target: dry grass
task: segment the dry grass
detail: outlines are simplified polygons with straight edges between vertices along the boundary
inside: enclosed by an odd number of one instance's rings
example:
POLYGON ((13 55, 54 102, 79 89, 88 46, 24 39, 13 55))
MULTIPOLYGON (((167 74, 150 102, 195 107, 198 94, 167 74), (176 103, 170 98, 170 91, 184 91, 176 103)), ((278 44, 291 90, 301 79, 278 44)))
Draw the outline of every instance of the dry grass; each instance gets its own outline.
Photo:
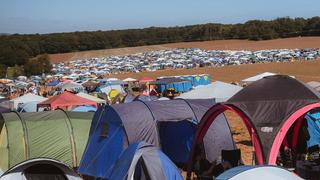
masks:
POLYGON ((236 40, 218 40, 214 41, 194 42, 190 42, 174 43, 159 45, 146 46, 123 48, 107 49, 101 50, 97 50, 77 52, 68 53, 54 54, 48 55, 53 63, 59 62, 66 61, 84 58, 99 57, 114 55, 124 55, 137 53, 158 50, 170 49, 175 48, 197 48, 211 50, 252 50, 275 49, 279 49, 286 48, 290 49, 299 48, 320 48, 320 37, 299 37, 295 38, 289 38, 272 40, 260 41, 236 40))

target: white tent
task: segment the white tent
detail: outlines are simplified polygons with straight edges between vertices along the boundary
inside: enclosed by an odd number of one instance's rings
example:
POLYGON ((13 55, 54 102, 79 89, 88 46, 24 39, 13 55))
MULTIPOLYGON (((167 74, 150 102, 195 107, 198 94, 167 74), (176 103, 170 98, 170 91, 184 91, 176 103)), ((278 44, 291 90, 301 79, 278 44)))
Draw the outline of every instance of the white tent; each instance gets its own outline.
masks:
POLYGON ((6 98, 0 95, 0 99, 6 98))
POLYGON ((81 180, 81 179, 77 173, 76 173, 69 167, 63 163, 52 159, 42 158, 37 158, 35 159, 31 159, 23 162, 17 165, 10 169, 6 172, 0 177, 1 180, 25 179, 58 179, 77 180, 81 180))
POLYGON ((274 166, 240 166, 233 168, 226 171, 217 177, 216 180, 255 180, 257 179, 262 180, 301 180, 303 179, 299 177, 293 173, 283 168, 274 166))
POLYGON ((47 99, 47 98, 40 96, 30 93, 28 93, 24 95, 11 100, 10 101, 10 106, 12 110, 17 110, 19 104, 24 104, 30 102, 41 102, 47 99))
POLYGON ((104 104, 107 102, 104 100, 99 98, 85 93, 81 92, 77 94, 76 95, 86 99, 94 101, 98 103, 99 104, 104 104))
POLYGON ((1 176, 4 172, 0 169, 0 178, 1 176))
MULTIPOLYGON (((278 75, 276 73, 266 72, 259 74, 248 78, 241 81, 241 83, 249 84, 256 81, 268 76, 278 75)), ((290 77, 295 78, 294 76, 290 76, 290 77)))
POLYGON ((312 87, 312 88, 319 92, 320 92, 320 82, 315 81, 311 81, 306 84, 312 87))
POLYGON ((80 91, 84 90, 84 87, 82 85, 75 82, 71 82, 73 81, 62 84, 58 85, 57 87, 61 88, 62 91, 67 90, 80 90, 80 91))
POLYGON ((228 100, 231 97, 242 89, 242 87, 240 86, 235 85, 219 81, 216 81, 208 85, 201 85, 196 87, 192 90, 188 92, 184 93, 177 97, 177 98, 190 99, 215 99, 216 102, 224 102, 228 100))
POLYGON ((129 82, 136 82, 137 80, 138 79, 130 78, 130 77, 125 79, 122 81, 129 82))
POLYGON ((277 74, 269 72, 265 72, 260 74, 259 74, 248 78, 241 81, 243 83, 249 84, 256 81, 268 76, 272 76, 277 74))

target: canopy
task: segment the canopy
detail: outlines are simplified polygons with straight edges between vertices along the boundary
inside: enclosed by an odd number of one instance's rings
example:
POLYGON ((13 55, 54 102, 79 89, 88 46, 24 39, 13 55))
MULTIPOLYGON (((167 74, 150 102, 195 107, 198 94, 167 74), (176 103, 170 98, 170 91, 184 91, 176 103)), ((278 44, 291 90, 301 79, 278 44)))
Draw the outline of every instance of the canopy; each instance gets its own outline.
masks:
POLYGON ((106 101, 97 97, 90 95, 86 93, 81 92, 77 94, 76 95, 89 100, 94 101, 99 104, 105 104, 106 102, 106 101))
POLYGON ((236 167, 226 171, 216 178, 216 180, 252 180, 256 179, 263 180, 292 180, 301 180, 303 179, 299 177, 293 173, 283 168, 274 166, 239 166, 237 167, 236 167))
POLYGON ((179 169, 171 161, 161 150, 154 146, 143 142, 138 142, 132 144, 123 152, 113 168, 110 175, 107 172, 103 178, 110 179, 129 180, 135 177, 134 179, 144 179, 144 178, 152 180, 161 180, 159 179, 168 180, 182 180, 183 178, 180 173, 179 169))
MULTIPOLYGON (((274 76, 267 76, 255 82, 244 88, 228 100, 227 102, 213 106, 208 110, 197 131, 193 147, 194 149, 197 143, 201 142, 201 140, 206 133, 206 129, 215 119, 218 115, 226 110, 230 110, 239 115, 245 124, 251 136, 256 155, 257 164, 263 164, 265 163, 275 165, 278 153, 281 145, 291 127, 309 111, 320 106, 319 99, 320 95, 315 90, 310 88, 303 83, 291 77, 282 75, 276 75, 274 76)), ((190 155, 189 170, 191 170, 192 158, 190 155)), ((293 141, 297 139, 293 137, 293 141)), ((292 142, 293 144, 297 142, 292 142)))
MULTIPOLYGON (((134 101, 130 103, 111 105, 113 106, 100 107, 97 111, 94 117, 87 146, 79 168, 80 173, 98 177, 104 177, 105 173, 110 171, 113 165, 120 155, 121 152, 130 144, 139 141, 144 141, 161 148, 164 153, 175 163, 187 164, 187 162, 197 125, 204 114, 215 102, 211 100, 186 100, 181 99, 177 100, 149 101, 134 101)), ((234 149, 234 145, 230 131, 226 131, 229 127, 224 115, 220 115, 213 125, 209 128, 208 132, 203 141, 203 143, 208 161, 216 160, 221 154, 221 149, 234 149)))
POLYGON ((69 92, 66 91, 62 93, 62 94, 54 96, 42 102, 38 103, 37 107, 50 107, 51 110, 54 110, 58 108, 76 106, 87 105, 91 105, 97 107, 97 102, 81 97, 69 92))
POLYGON ((240 86, 235 85, 218 81, 216 81, 208 85, 200 85, 196 87, 192 90, 188 92, 184 93, 177 97, 178 98, 191 99, 215 99, 217 103, 218 102, 224 102, 226 101, 242 89, 242 87, 240 86))
POLYGON ((63 162, 73 167, 78 167, 88 138, 89 129, 93 115, 93 113, 71 112, 66 112, 62 110, 55 110, 57 111, 52 111, 29 113, 19 113, 13 112, 9 113, 5 113, 0 116, 0 169, 6 170, 21 162, 32 158, 45 157, 55 159, 63 162))
POLYGON ((306 84, 310 86, 313 88, 317 91, 320 92, 320 82, 315 81, 311 81, 306 84))
POLYGON ((142 83, 150 82, 154 81, 152 78, 148 77, 143 77, 139 79, 139 82, 142 83))
POLYGON ((24 104, 30 102, 41 102, 47 100, 47 98, 40 96, 30 93, 28 93, 24 95, 11 100, 10 99, 11 104, 11 108, 14 110, 17 110, 19 104, 24 104))
POLYGON ((18 164, 3 174, 4 175, 0 177, 1 180, 24 179, 58 179, 77 180, 81 180, 81 179, 78 174, 65 164, 61 162, 52 159, 44 158, 34 158, 36 159, 31 159, 18 164))

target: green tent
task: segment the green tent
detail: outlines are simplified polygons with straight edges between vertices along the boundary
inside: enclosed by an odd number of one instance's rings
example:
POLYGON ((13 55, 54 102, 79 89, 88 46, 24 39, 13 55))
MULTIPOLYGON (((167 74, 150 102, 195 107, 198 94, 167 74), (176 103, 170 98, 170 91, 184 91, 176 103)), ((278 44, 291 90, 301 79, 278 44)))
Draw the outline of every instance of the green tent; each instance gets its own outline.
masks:
POLYGON ((53 111, 26 113, 17 113, 15 112, 0 114, 0 169, 5 170, 25 160, 40 157, 45 157, 55 159, 63 162, 73 167, 78 167, 84 151, 88 137, 92 118, 94 113, 90 112, 67 112, 60 109, 53 111))

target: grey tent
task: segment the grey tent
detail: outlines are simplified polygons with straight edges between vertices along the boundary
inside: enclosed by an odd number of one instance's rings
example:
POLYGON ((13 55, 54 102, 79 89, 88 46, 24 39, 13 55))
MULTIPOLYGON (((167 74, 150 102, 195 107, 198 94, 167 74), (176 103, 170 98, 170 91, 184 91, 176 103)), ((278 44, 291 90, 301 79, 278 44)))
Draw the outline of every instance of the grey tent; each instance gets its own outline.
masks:
POLYGON ((42 179, 51 180, 51 179, 58 180, 81 180, 81 179, 78 174, 65 164, 61 162, 52 159, 44 158, 35 158, 37 159, 32 159, 22 162, 11 168, 0 177, 0 180, 15 180, 19 179, 38 180, 42 179))
MULTIPOLYGON (((175 163, 187 164, 189 154, 192 145, 193 139, 197 126, 204 114, 214 103, 212 100, 191 100, 177 99, 175 100, 151 101, 134 101, 130 103, 120 104, 116 104, 111 106, 101 107, 96 112, 91 126, 89 138, 85 152, 80 164, 79 171, 80 173, 97 177, 104 177, 105 173, 108 172, 123 150, 130 144, 139 141, 143 141, 161 148, 162 151, 175 163)), ((208 161, 213 161, 219 157, 222 149, 233 149, 235 148, 229 127, 224 115, 221 114, 208 130, 203 142, 208 161)))
POLYGON ((145 180, 143 179, 154 180, 181 180, 183 179, 178 168, 175 165, 160 149, 152 145, 143 142, 132 143, 122 154, 115 164, 108 179, 113 180, 127 180, 138 179, 145 180))
MULTIPOLYGON (((200 142, 207 129, 219 114, 227 110, 231 110, 240 116, 247 128, 252 139, 256 157, 257 164, 265 164, 275 165, 280 147, 286 138, 290 128, 294 128, 298 129, 292 133, 293 137, 290 144, 296 144, 298 137, 299 128, 295 122, 304 118, 306 113, 313 109, 320 108, 320 95, 313 89, 301 82, 288 76, 280 75, 271 76, 265 77, 255 82, 244 88, 226 102, 211 107, 203 118, 197 131, 193 147, 195 149, 197 142, 200 142)), ((189 173, 191 170, 192 158, 189 164, 189 173)), ((293 146, 292 150, 296 150, 293 146)))

